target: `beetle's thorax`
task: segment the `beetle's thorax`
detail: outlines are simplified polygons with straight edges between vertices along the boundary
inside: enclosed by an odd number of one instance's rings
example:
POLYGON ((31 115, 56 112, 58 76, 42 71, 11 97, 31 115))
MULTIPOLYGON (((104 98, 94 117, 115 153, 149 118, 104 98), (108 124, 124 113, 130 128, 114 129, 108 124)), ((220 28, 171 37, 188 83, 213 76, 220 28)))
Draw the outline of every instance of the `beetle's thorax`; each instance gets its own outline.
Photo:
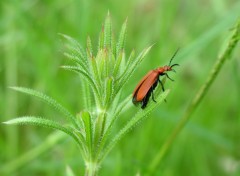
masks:
POLYGON ((155 70, 160 74, 164 73, 164 72, 172 70, 171 69, 171 67, 166 65, 167 66, 160 67, 155 70))

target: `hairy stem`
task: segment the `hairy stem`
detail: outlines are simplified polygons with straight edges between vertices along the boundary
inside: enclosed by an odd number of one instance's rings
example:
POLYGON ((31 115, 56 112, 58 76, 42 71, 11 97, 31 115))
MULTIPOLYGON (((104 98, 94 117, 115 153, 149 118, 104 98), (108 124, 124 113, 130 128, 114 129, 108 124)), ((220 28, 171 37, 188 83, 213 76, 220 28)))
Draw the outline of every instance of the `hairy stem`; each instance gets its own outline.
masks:
POLYGON ((85 176, 96 176, 99 168, 98 163, 91 161, 87 163, 86 162, 86 167, 85 176))

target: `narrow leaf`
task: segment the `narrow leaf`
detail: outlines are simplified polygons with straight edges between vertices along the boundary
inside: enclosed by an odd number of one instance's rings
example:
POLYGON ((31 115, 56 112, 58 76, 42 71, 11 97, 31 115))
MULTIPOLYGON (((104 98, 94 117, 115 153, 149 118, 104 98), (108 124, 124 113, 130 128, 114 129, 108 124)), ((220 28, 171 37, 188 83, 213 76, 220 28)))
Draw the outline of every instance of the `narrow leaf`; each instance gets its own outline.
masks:
POLYGON ((113 76, 115 77, 119 74, 119 70, 122 60, 124 53, 122 50, 118 55, 117 60, 116 59, 113 71, 113 76))
POLYGON ((102 29, 99 35, 98 47, 98 51, 103 49, 104 47, 104 26, 103 24, 102 29))
POLYGON ((90 85, 89 85, 87 80, 82 80, 82 85, 81 83, 82 90, 84 93, 82 96, 82 97, 84 104, 84 108, 91 108, 92 106, 93 98, 91 89, 90 85))
POLYGON ((111 41, 111 50, 115 59, 116 56, 116 43, 114 34, 112 34, 111 41))
POLYGON ((90 63, 91 66, 92 74, 96 81, 96 83, 100 88, 101 83, 100 76, 101 75, 97 64, 99 63, 97 62, 96 61, 97 57, 95 60, 95 58, 91 58, 90 62, 91 64, 90 63))
POLYGON ((115 55, 111 52, 109 52, 108 57, 108 64, 107 62, 108 66, 108 69, 109 67, 108 72, 108 76, 113 76, 114 78, 113 73, 114 67, 116 60, 115 55))
POLYGON ((70 51, 75 54, 79 57, 80 62, 84 62, 86 66, 87 65, 89 64, 87 64, 88 62, 85 51, 84 50, 80 43, 73 38, 67 35, 59 33, 61 34, 58 34, 68 41, 67 45, 66 43, 65 45, 69 51, 70 51))
POLYGON ((110 53, 109 53, 108 49, 105 48, 103 51, 103 56, 102 60, 103 70, 102 78, 105 79, 108 75, 109 69, 108 65, 109 61, 108 58, 110 53))
POLYGON ((88 72, 88 66, 77 57, 79 56, 77 56, 72 53, 71 54, 67 52, 64 52, 64 54, 67 58, 68 59, 75 63, 76 65, 80 67, 86 72, 88 72))
POLYGON ((119 54, 124 48, 124 47, 126 40, 126 36, 127 22, 128 19, 126 19, 126 20, 122 26, 120 34, 117 45, 117 53, 116 51, 117 55, 119 55, 119 54))
POLYGON ((92 58, 93 56, 93 52, 91 40, 89 36, 88 35, 87 42, 87 50, 88 58, 92 58))
MULTIPOLYGON (((134 60, 135 54, 135 50, 132 50, 132 51, 127 61, 126 67, 129 68, 130 67, 134 60)), ((123 71, 124 70, 121 70, 121 74, 123 71)))
POLYGON ((103 134, 105 129, 106 120, 106 116, 107 116, 106 112, 101 112, 103 113, 100 113, 96 120, 95 125, 94 135, 94 139, 95 153, 97 153, 99 144, 102 139, 103 134))
POLYGON ((96 65, 98 69, 99 77, 100 75, 100 81, 104 76, 104 69, 105 59, 106 55, 105 55, 106 53, 104 49, 102 49, 98 51, 96 58, 96 65))
POLYGON ((110 77, 106 79, 105 84, 105 92, 104 103, 108 108, 109 102, 111 102, 111 98, 113 93, 113 79, 114 78, 110 77))
POLYGON ((76 121, 75 116, 74 116, 65 108, 62 105, 52 98, 42 93, 32 89, 21 87, 10 87, 11 89, 24 93, 34 96, 38 98, 49 105, 56 109, 59 112, 65 116, 69 122, 70 122, 76 127, 81 128, 81 127, 77 125, 76 121))
POLYGON ((2 123, 7 124, 14 125, 12 124, 25 125, 34 125, 43 127, 50 128, 54 129, 59 130, 71 136, 79 145, 80 146, 81 146, 81 142, 80 144, 78 137, 68 128, 54 121, 47 119, 46 119, 39 117, 27 116, 22 117, 16 118, 2 123))
POLYGON ((105 21, 104 28, 104 48, 106 48, 110 49, 111 47, 110 48, 111 43, 112 31, 112 27, 111 20, 109 12, 108 14, 105 21))
POLYGON ((92 129, 92 125, 90 113, 86 111, 82 111, 80 114, 80 118, 83 120, 84 124, 86 137, 86 141, 89 151, 89 153, 92 153, 92 135, 93 137, 92 129))

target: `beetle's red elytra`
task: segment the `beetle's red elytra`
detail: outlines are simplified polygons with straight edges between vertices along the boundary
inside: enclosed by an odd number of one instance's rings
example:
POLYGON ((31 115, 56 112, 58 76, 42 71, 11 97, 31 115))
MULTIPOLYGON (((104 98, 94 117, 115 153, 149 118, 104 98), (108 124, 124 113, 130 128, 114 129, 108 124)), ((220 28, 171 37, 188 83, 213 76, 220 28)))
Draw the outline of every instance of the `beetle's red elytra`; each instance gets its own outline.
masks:
POLYGON ((179 49, 174 53, 174 54, 170 60, 169 64, 165 66, 149 71, 140 81, 136 87, 133 92, 133 97, 132 101, 134 104, 141 103, 141 108, 144 109, 147 105, 150 97, 152 94, 152 99, 155 103, 156 102, 154 98, 153 92, 157 85, 160 83, 163 91, 165 90, 162 81, 160 80, 160 76, 166 75, 165 76, 172 81, 174 81, 169 77, 167 73, 168 71, 172 71, 177 72, 172 68, 175 66, 179 66, 179 64, 175 64, 171 65, 171 63, 173 59, 176 55, 179 49))

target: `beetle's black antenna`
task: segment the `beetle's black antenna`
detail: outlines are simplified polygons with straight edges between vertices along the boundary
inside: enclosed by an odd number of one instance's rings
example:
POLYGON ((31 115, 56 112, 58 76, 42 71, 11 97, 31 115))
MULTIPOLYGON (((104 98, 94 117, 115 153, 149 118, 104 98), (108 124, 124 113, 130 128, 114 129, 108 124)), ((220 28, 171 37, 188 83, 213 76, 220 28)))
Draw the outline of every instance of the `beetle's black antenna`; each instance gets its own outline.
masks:
POLYGON ((170 60, 169 65, 170 67, 171 65, 171 63, 173 59, 176 55, 178 52, 180 48, 178 48, 170 60))

